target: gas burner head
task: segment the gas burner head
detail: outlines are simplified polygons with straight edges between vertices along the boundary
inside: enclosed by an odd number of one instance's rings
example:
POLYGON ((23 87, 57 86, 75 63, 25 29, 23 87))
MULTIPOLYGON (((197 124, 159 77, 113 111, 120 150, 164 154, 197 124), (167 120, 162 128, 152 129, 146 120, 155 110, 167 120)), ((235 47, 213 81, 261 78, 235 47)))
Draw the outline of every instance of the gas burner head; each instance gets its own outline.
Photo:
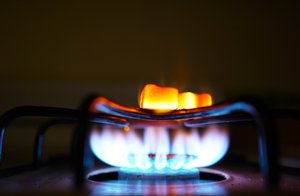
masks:
POLYGON ((187 169, 210 166, 220 160, 225 154, 229 145, 229 139, 228 132, 225 126, 210 125, 200 130, 196 127, 190 128, 184 124, 189 120, 194 120, 198 118, 194 114, 194 108, 198 109, 212 104, 211 96, 207 94, 194 94, 190 92, 178 93, 178 89, 171 87, 161 87, 152 84, 144 86, 140 98, 140 108, 131 108, 119 105, 103 97, 97 98, 92 104, 90 108, 91 112, 103 113, 125 119, 128 123, 126 127, 106 126, 93 126, 90 137, 90 146, 95 155, 102 161, 113 166, 127 168, 135 168, 147 172, 147 170, 172 170, 187 169))
POLYGON ((159 172, 158 170, 151 174, 138 174, 135 170, 120 168, 122 169, 114 168, 108 168, 106 169, 100 169, 92 172, 87 175, 87 179, 94 183, 88 184, 94 188, 92 194, 98 195, 113 195, 117 194, 134 195, 162 195, 177 194, 181 195, 192 194, 218 195, 222 195, 226 194, 226 190, 224 189, 223 184, 230 179, 230 176, 222 172, 216 170, 201 168, 203 169, 196 169, 185 171, 178 171, 178 174, 172 173, 167 175, 159 172))
POLYGON ((119 176, 119 180, 195 180, 199 179, 199 170, 195 168, 191 169, 181 169, 177 170, 171 169, 164 169, 160 170, 154 169, 142 170, 130 168, 120 168, 118 172, 119 176))
MULTIPOLYGON (((102 97, 91 96, 86 99, 80 110, 53 107, 33 106, 24 106, 13 108, 2 115, 0 119, 0 160, 1 160, 3 141, 7 125, 14 119, 25 116, 48 117, 53 117, 54 119, 44 124, 38 132, 35 145, 34 164, 38 168, 41 163, 43 141, 45 132, 50 126, 60 123, 77 124, 72 149, 74 160, 75 185, 82 186, 85 181, 86 172, 92 170, 94 155, 110 165, 122 168, 119 173, 117 168, 108 171, 102 169, 100 173, 91 173, 87 179, 107 184, 107 180, 125 181, 118 178, 119 174, 126 179, 144 177, 149 179, 144 182, 151 180, 151 174, 155 178, 161 178, 160 182, 167 184, 174 180, 163 180, 179 176, 185 181, 184 186, 187 187, 187 182, 194 181, 196 177, 195 168, 200 167, 206 167, 220 160, 227 150, 229 139, 227 128, 223 123, 250 122, 256 124, 259 148, 258 152, 260 159, 259 165, 267 188, 277 187, 279 181, 278 170, 276 130, 274 121, 275 117, 289 115, 299 117, 299 112, 275 111, 270 110, 255 100, 242 100, 230 102, 223 104, 212 105, 211 96, 186 93, 181 95, 174 89, 167 89, 172 98, 171 108, 156 109, 156 103, 165 103, 166 100, 160 100, 161 94, 156 92, 157 87, 152 85, 150 89, 144 89, 142 97, 147 98, 140 102, 142 108, 134 108, 122 106, 102 97), (186 104, 184 100, 191 100, 192 105, 186 104), (152 94, 159 100, 152 100, 152 94)), ((208 173, 201 169, 200 180, 208 173)), ((195 190, 194 182, 189 187, 195 190)), ((189 192, 197 195, 197 191, 189 192)), ((132 183, 137 180, 128 180, 132 183)), ((134 192, 137 187, 133 186, 134 192)))

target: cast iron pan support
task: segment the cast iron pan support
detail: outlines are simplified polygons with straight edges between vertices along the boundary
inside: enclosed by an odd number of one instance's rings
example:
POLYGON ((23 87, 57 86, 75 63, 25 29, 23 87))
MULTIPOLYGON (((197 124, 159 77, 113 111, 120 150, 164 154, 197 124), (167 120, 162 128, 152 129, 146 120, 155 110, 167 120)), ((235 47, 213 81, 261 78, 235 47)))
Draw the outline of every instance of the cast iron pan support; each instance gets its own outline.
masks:
MULTIPOLYGON (((41 167, 42 163, 42 157, 44 144, 45 136, 46 133, 52 126, 70 124, 75 124, 78 120, 79 119, 73 120, 75 119, 59 119, 55 118, 48 121, 40 126, 36 134, 35 141, 34 151, 33 156, 33 164, 35 169, 39 169, 41 167)), ((71 150, 71 154, 73 154, 72 151, 74 143, 72 139, 71 147, 70 150, 71 150)))
POLYGON ((91 154, 88 142, 88 138, 90 131, 90 123, 89 121, 91 117, 89 110, 90 106, 94 100, 98 96, 92 95, 85 99, 81 107, 81 113, 78 124, 75 130, 75 144, 77 144, 73 147, 75 148, 74 152, 75 166, 74 164, 75 172, 75 184, 76 188, 80 188, 84 185, 84 181, 87 173, 90 168, 92 167, 93 155, 91 154))
POLYGON ((11 122, 17 118, 28 116, 26 117, 54 117, 63 119, 76 120, 78 119, 80 112, 79 110, 52 107, 34 106, 21 106, 12 109, 3 114, 0 118, 0 164, 2 159, 3 146, 3 142, 6 129, 6 128, 11 122))
MULTIPOLYGON (((189 120, 185 122, 185 126, 189 127, 201 125, 201 122, 211 118, 220 118, 238 113, 245 113, 251 116, 256 125, 258 134, 259 154, 260 161, 259 162, 260 167, 264 180, 266 189, 277 188, 279 180, 277 140, 277 131, 274 123, 274 119, 267 108, 255 101, 251 100, 245 101, 237 101, 225 104, 215 105, 210 107, 202 108, 190 114, 179 114, 182 116, 193 118, 197 120, 189 120)), ((78 136, 77 138, 76 163, 76 183, 77 187, 81 187, 83 185, 87 172, 90 168, 89 163, 90 162, 89 147, 87 139, 90 129, 90 125, 89 121, 90 115, 89 108, 96 96, 92 96, 87 99, 82 106, 82 111, 79 124, 76 131, 78 136)), ((112 111, 119 114, 123 117, 134 117, 136 119, 153 119, 157 118, 161 120, 176 118, 175 115, 171 116, 163 117, 152 116, 141 112, 132 113, 108 107, 112 111)), ((245 137, 240 139, 246 139, 245 137)))
MULTIPOLYGON (((12 109, 3 114, 0 118, 0 165, 3 157, 3 142, 6 130, 9 124, 14 120, 18 118, 25 117, 50 117, 55 119, 48 122, 42 125, 38 131, 36 136, 34 153, 33 160, 33 165, 38 168, 40 166, 43 149, 44 134, 48 129, 50 127, 53 125, 65 123, 76 123, 82 120, 83 115, 81 110, 54 107, 34 106, 21 106, 12 109)), ((118 126, 124 126, 128 124, 124 120, 120 120, 108 115, 96 114, 88 119, 94 123, 105 124, 112 124, 118 126)), ((76 146, 72 139, 72 146, 76 146)))
MULTIPOLYGON (((0 162, 2 157, 3 137, 4 139, 5 129, 11 121, 17 118, 26 116, 45 117, 53 117, 61 119, 66 119, 72 121, 78 121, 78 125, 75 134, 75 151, 74 149, 76 182, 77 187, 81 187, 84 181, 86 174, 92 163, 92 155, 88 143, 88 137, 90 129, 90 122, 106 124, 107 123, 113 124, 121 126, 125 126, 126 122, 105 114, 91 114, 89 111, 89 107, 96 97, 97 96, 91 96, 83 103, 81 110, 78 110, 62 108, 35 106, 24 106, 11 109, 0 117, 0 162)), ((267 188, 278 187, 278 182, 279 178, 278 171, 277 131, 274 123, 273 114, 261 105, 253 101, 238 101, 225 104, 215 105, 210 107, 202 108, 190 114, 180 114, 181 116, 190 117, 194 119, 185 122, 185 126, 189 127, 201 125, 203 122, 213 118, 218 118, 222 119, 225 116, 231 115, 237 112, 242 112, 250 115, 253 119, 256 125, 259 139, 259 145, 260 167, 267 188)), ((148 119, 157 118, 157 116, 139 113, 133 115, 135 119, 148 119)), ((132 117, 130 113, 121 111, 123 117, 132 117)), ((168 116, 158 119, 160 120, 165 120, 174 118, 174 116, 168 116)), ((300 113, 295 113, 297 118, 300 113)), ((114 112, 120 112, 116 108, 114 112)), ((43 136, 43 130, 39 133, 43 136)), ((284 111, 281 115, 285 115, 284 111)))
MULTIPOLYGON (((260 103, 251 99, 246 101, 238 101, 226 104, 212 106, 205 111, 203 111, 203 118, 199 120, 192 120, 185 122, 185 125, 189 127, 195 127, 202 124, 202 120, 204 123, 206 118, 215 117, 222 117, 222 115, 226 115, 233 114, 236 112, 242 112, 250 115, 251 116, 256 127, 258 136, 259 164, 261 172, 264 178, 264 183, 267 188, 273 188, 278 187, 279 177, 278 156, 279 158, 278 143, 278 139, 277 128, 275 120, 275 117, 280 117, 280 111, 278 111, 278 115, 274 114, 260 103)), ((243 140, 247 138, 239 138, 243 140)))

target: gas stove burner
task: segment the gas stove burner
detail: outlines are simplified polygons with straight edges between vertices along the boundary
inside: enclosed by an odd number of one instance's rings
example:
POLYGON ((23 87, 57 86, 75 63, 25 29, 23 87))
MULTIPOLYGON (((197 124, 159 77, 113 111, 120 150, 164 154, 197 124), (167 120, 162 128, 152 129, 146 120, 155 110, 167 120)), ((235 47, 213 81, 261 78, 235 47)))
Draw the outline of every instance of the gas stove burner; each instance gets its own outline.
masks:
MULTIPOLYGON (((291 110, 270 110, 255 100, 247 99, 212 105, 211 97, 205 94, 178 93, 175 89, 166 89, 172 98, 172 107, 168 108, 156 109, 156 103, 148 100, 141 101, 142 108, 126 107, 113 102, 104 97, 90 96, 85 100, 79 110, 63 108, 36 106, 25 106, 13 108, 0 117, 0 162, 2 157, 2 147, 6 129, 10 122, 17 118, 26 116, 47 117, 54 118, 41 126, 36 136, 33 164, 36 168, 40 167, 42 159, 44 136, 49 127, 59 124, 76 124, 71 153, 74 166, 74 186, 79 187, 84 187, 83 185, 95 186, 95 194, 100 193, 112 195, 117 194, 198 194, 212 194, 224 194, 221 184, 231 178, 226 174, 218 171, 199 167, 208 167, 221 159, 227 151, 228 143, 226 124, 246 122, 255 124, 257 130, 259 162, 260 169, 266 188, 278 187, 279 178, 278 173, 277 134, 275 123, 276 118, 286 116, 299 118, 299 112, 291 110), (109 165, 114 166, 114 168, 95 170, 87 175, 87 171, 93 171, 96 158, 109 165), (195 101, 193 106, 183 104, 190 96, 195 101)), ((145 90, 142 97, 152 96, 153 92, 145 90)), ((160 99, 162 93, 154 91, 154 96, 160 99)))

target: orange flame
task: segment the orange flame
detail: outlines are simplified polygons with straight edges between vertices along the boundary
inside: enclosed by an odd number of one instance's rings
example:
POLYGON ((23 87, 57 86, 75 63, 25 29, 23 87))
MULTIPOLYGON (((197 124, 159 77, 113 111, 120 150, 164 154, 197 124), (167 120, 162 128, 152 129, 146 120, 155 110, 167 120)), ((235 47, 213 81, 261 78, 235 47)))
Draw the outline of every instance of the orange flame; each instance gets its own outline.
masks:
POLYGON ((212 106, 212 99, 211 95, 207 93, 197 94, 190 92, 185 92, 179 93, 178 89, 171 87, 162 87, 157 85, 151 84, 147 84, 143 89, 141 93, 140 98, 139 105, 140 103, 140 108, 149 109, 153 110, 157 112, 165 112, 178 109, 189 109, 201 107, 212 106))
POLYGON ((162 110, 174 110, 178 108, 178 91, 176 88, 170 87, 162 87, 152 84, 147 84, 143 89, 140 96, 140 107, 145 109, 162 110))

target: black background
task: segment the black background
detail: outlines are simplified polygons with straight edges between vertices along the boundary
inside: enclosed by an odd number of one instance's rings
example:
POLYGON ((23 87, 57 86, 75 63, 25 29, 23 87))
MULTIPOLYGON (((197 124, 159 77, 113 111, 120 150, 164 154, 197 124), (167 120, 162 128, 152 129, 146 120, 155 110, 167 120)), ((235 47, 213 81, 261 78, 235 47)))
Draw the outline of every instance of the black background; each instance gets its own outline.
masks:
MULTIPOLYGON (((247 1, 218 3, 214 1, 124 1, 107 3, 95 1, 9 1, 0 1, 0 114, 10 108, 20 105, 44 105, 76 108, 84 96, 91 91, 102 94, 122 104, 136 106, 138 93, 142 86, 147 83, 176 86, 182 91, 211 92, 216 102, 247 94, 256 96, 276 107, 286 107, 299 108, 300 60, 299 40, 300 34, 300 9, 298 1, 247 1)), ((10 131, 8 135, 13 143, 5 150, 16 150, 31 149, 35 133, 22 131, 16 132, 10 131), (27 144, 21 143, 27 140, 27 144)), ((286 129, 282 132, 285 145, 298 144, 299 126, 286 129)), ((58 146, 67 141, 69 132, 60 132, 60 134, 52 133, 49 143, 58 145, 51 150, 67 149, 66 146, 58 146)), ((232 144, 242 151, 237 142, 250 149, 250 139, 242 132, 238 132, 232 144)), ((11 159, 20 159, 24 156, 31 157, 31 152, 15 156, 11 159)), ((287 151, 293 153, 295 148, 287 151)))
POLYGON ((83 96, 90 91, 95 91, 124 104, 135 105, 138 92, 145 83, 153 83, 176 86, 182 90, 204 91, 212 93, 216 102, 244 94, 251 94, 281 104, 298 104, 300 79, 299 78, 299 37, 300 33, 299 22, 299 1, 245 2, 226 2, 220 3, 208 1, 135 1, 106 3, 94 1, 77 2, 55 1, 2 1, 0 7, 0 75, 1 105, 0 109, 4 110, 16 105, 27 104, 57 105, 61 106, 76 107, 83 96))

